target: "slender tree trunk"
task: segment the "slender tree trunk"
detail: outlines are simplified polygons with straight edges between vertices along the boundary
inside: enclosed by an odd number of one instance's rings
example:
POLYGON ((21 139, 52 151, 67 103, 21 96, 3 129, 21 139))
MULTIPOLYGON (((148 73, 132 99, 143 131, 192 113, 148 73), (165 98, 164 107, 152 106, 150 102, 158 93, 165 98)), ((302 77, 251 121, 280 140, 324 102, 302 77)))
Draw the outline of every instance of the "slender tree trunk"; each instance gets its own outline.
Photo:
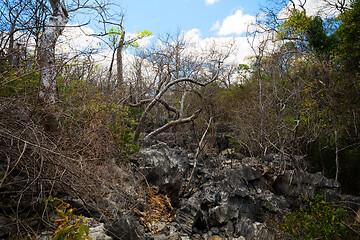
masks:
POLYGON ((339 146, 338 139, 338 132, 336 119, 335 117, 334 124, 334 129, 335 145, 335 155, 336 171, 335 180, 338 181, 339 173, 339 148, 338 144, 339 146))
POLYGON ((124 82, 123 73, 123 65, 122 52, 124 45, 125 35, 125 31, 123 31, 118 45, 117 52, 117 88, 118 90, 122 88, 124 82))
POLYGON ((112 73, 113 67, 115 56, 115 51, 114 49, 112 56, 109 68, 108 75, 106 90, 109 95, 111 91, 111 83, 112 73))
POLYGON ((186 94, 188 92, 185 91, 182 96, 180 110, 179 118, 182 118, 184 113, 184 106, 186 94))
POLYGON ((8 48, 8 52, 10 55, 10 59, 9 61, 12 66, 16 66, 16 55, 14 49, 15 42, 14 38, 15 24, 15 20, 11 25, 9 36, 10 34, 10 36, 8 48))
POLYGON ((52 109, 54 109, 55 105, 56 79, 57 74, 57 70, 55 64, 55 47, 56 43, 64 28, 68 21, 68 14, 64 6, 63 7, 60 0, 49 0, 53 11, 52 15, 49 19, 49 21, 40 39, 39 56, 40 74, 40 78, 39 100, 46 105, 52 109))
MULTIPOLYGON (((260 70, 260 67, 259 69, 259 106, 260 124, 260 134, 259 139, 261 154, 262 156, 266 154, 266 152, 262 150, 264 150, 264 148, 263 141, 265 136, 264 135, 264 114, 263 110, 264 110, 262 99, 263 98, 262 95, 263 95, 262 90, 262 78, 260 70)), ((265 149, 266 151, 266 148, 265 149)))

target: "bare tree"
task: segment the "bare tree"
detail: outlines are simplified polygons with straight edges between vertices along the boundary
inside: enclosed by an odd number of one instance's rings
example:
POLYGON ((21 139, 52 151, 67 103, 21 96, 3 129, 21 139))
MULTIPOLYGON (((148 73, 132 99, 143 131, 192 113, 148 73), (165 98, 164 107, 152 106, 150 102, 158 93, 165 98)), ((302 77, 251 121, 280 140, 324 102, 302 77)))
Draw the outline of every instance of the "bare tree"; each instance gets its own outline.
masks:
POLYGON ((0 51, 4 52, 9 65, 19 67, 20 63, 20 59, 28 61, 30 58, 26 56, 30 55, 29 46, 30 40, 35 40, 35 46, 32 46, 32 50, 37 49, 40 35, 43 31, 44 26, 44 22, 48 14, 48 8, 43 0, 18 0, 14 1, 6 0, 0 0, 0 51))
MULTIPOLYGON (((207 46, 207 49, 196 48, 193 43, 186 41, 182 33, 178 32, 175 36, 169 34, 162 38, 160 38, 161 44, 156 44, 152 48, 141 51, 136 60, 138 63, 141 58, 141 64, 133 64, 137 68, 133 70, 135 73, 142 72, 141 77, 141 88, 135 89, 138 91, 131 93, 137 95, 135 103, 130 103, 131 106, 137 106, 146 105, 135 132, 134 141, 138 141, 141 134, 144 130, 145 123, 151 115, 149 114, 152 109, 157 109, 155 117, 159 123, 159 127, 155 123, 156 128, 147 135, 144 136, 144 141, 167 130, 172 127, 194 120, 205 106, 199 105, 190 109, 186 107, 192 104, 187 102, 187 98, 192 98, 193 92, 201 89, 215 81, 223 82, 225 85, 230 83, 231 74, 233 74, 235 68, 230 66, 229 67, 221 65, 232 53, 233 49, 232 45, 225 51, 225 47, 221 51, 214 46, 207 46), (161 111, 156 107, 157 102, 168 111, 168 116, 164 116, 160 117, 161 111), (164 125, 164 118, 166 123, 164 125)), ((213 114, 206 112, 210 118, 213 114)), ((137 80, 140 74, 135 74, 137 80)))

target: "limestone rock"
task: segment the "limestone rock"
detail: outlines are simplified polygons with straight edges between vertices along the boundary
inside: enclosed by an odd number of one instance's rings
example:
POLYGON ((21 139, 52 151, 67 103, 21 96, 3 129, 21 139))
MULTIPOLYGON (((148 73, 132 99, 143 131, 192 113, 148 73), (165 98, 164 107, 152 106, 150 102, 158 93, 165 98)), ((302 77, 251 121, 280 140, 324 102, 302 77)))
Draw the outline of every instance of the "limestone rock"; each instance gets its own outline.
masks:
POLYGON ((133 216, 129 215, 122 215, 114 222, 105 224, 106 232, 107 235, 110 236, 115 240, 119 239, 136 240, 141 240, 146 239, 146 235, 143 227, 137 222, 133 216))

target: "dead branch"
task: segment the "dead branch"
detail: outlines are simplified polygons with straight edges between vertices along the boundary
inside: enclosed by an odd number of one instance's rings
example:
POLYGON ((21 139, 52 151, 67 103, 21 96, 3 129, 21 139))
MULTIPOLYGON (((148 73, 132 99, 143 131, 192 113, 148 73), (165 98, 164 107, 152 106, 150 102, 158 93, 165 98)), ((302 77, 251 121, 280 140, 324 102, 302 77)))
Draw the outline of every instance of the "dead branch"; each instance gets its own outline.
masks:
POLYGON ((197 81, 193 79, 185 77, 183 78, 176 79, 170 82, 161 90, 159 92, 156 96, 149 104, 144 111, 144 112, 139 121, 139 123, 136 129, 136 130, 134 138, 134 142, 136 142, 139 140, 140 134, 143 128, 144 123, 147 116, 150 111, 154 106, 171 86, 181 82, 188 82, 202 86, 205 86, 213 82, 217 79, 217 75, 215 75, 209 82, 203 83, 197 81))
POLYGON ((144 99, 139 102, 134 104, 132 103, 128 103, 129 106, 134 107, 139 107, 143 105, 152 101, 154 99, 144 99))
MULTIPOLYGON (((163 105, 168 111, 172 111, 173 112, 178 116, 179 116, 179 112, 176 108, 169 105, 168 103, 163 100, 159 99, 156 100, 163 105)), ((143 105, 152 101, 154 99, 144 99, 139 102, 134 104, 130 103, 128 105, 132 107, 139 107, 143 105)))
POLYGON ((205 143, 205 138, 211 125, 213 117, 211 117, 209 121, 208 125, 204 133, 203 134, 196 152, 194 161, 194 165, 192 171, 190 175, 189 180, 186 187, 185 186, 184 194, 187 193, 190 187, 197 165, 197 162, 200 154, 205 146, 204 141, 205 143))
POLYGON ((6 172, 6 173, 2 179, 0 181, 0 188, 3 182, 6 178, 15 168, 19 162, 23 155, 26 149, 27 145, 26 141, 23 148, 23 149, 18 159, 11 170, 8 172, 6 172))
POLYGON ((185 118, 174 120, 155 130, 149 134, 143 139, 146 140, 147 140, 161 133, 174 126, 190 122, 197 118, 201 111, 201 109, 198 109, 193 115, 187 118, 185 118))

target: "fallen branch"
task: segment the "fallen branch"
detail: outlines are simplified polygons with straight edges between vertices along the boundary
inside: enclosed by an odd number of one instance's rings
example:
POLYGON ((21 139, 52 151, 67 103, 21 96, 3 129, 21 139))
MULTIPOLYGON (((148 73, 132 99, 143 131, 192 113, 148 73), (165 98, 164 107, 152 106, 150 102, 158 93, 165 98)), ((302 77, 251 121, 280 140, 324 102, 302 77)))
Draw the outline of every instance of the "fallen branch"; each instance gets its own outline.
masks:
POLYGON ((205 86, 213 82, 217 79, 217 75, 215 75, 213 79, 212 78, 209 82, 203 83, 199 82, 193 79, 189 78, 186 77, 177 79, 170 82, 163 88, 149 104, 144 111, 139 121, 139 123, 136 129, 134 138, 134 142, 136 142, 139 140, 140 134, 143 129, 144 124, 147 116, 150 111, 154 106, 161 98, 170 87, 178 83, 183 82, 188 82, 202 86, 205 86))
POLYGON ((155 130, 147 135, 144 139, 144 141, 145 141, 161 133, 174 126, 186 123, 192 121, 197 118, 201 111, 201 109, 198 109, 193 115, 187 118, 185 118, 174 120, 155 130))

